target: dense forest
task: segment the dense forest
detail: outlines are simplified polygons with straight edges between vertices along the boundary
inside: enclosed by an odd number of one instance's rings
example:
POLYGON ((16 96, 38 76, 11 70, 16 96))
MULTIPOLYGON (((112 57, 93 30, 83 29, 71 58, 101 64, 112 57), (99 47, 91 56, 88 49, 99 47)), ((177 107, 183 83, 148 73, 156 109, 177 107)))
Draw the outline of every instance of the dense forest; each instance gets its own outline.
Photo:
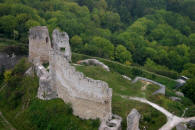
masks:
POLYGON ((48 26, 50 33, 56 27, 68 33, 70 37, 70 41, 72 49, 75 52, 100 57, 117 61, 127 65, 132 65, 141 66, 146 69, 171 78, 176 78, 180 75, 185 75, 192 79, 188 84, 194 84, 195 76, 195 5, 195 0, 113 0, 0 0, 0 37, 12 39, 20 42, 25 45, 28 45, 28 29, 34 26, 43 25, 48 26))

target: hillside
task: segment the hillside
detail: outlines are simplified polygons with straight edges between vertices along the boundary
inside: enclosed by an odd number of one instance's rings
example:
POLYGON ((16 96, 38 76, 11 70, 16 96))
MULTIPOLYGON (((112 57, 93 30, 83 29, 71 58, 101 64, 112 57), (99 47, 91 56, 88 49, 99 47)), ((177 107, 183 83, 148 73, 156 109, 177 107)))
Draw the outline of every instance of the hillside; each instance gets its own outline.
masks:
POLYGON ((31 130, 60 129, 73 130, 94 130, 99 128, 104 117, 106 125, 113 127, 113 123, 109 123, 114 113, 123 118, 121 126, 124 130, 127 128, 127 116, 134 107, 141 115, 138 127, 142 130, 156 130, 162 128, 170 128, 177 129, 171 126, 178 120, 189 125, 188 120, 195 120, 195 7, 195 0, 0 0, 0 130, 14 129, 21 130, 31 130), (97 65, 92 65, 80 64, 80 60, 93 59, 98 60, 108 67, 110 71, 107 71, 97 65), (37 74, 27 75, 24 73, 30 68, 38 73, 38 68, 43 68, 45 73, 41 76, 37 74), (55 92, 54 97, 48 99, 47 95, 50 91, 55 92), (159 89, 159 84, 163 86, 163 92, 155 94, 159 89), (139 80, 134 82, 136 78, 144 78, 147 80, 139 80), (39 65, 34 63, 39 60, 39 65), (69 52, 63 56, 63 52, 69 52))
MULTIPOLYGON (((50 129, 48 128, 57 129, 67 128, 72 129, 97 129, 99 125, 98 121, 92 121, 82 120, 72 115, 72 111, 69 105, 64 104, 61 99, 57 99, 49 101, 42 101, 36 98, 37 89, 38 85, 38 81, 36 77, 22 76, 25 71, 29 66, 24 59, 12 70, 11 77, 7 76, 4 80, 4 82, 1 87, 7 82, 7 87, 3 88, 0 93, 0 96, 2 100, 0 104, 0 109, 9 122, 17 129, 50 129), (25 122, 21 121, 25 119, 25 122)), ((76 66, 77 70, 84 72, 85 75, 95 79, 106 81, 113 90, 113 98, 112 105, 113 113, 120 115, 123 119, 122 126, 125 130, 126 126, 126 117, 132 108, 136 108, 142 115, 140 123, 140 128, 145 127, 149 129, 157 129, 161 127, 166 121, 166 117, 158 111, 151 107, 145 104, 134 101, 127 100, 120 97, 121 95, 143 97, 151 101, 156 103, 170 111, 170 112, 180 116, 183 114, 183 110, 187 107, 193 110, 194 106, 190 100, 186 98, 182 98, 182 101, 180 102, 171 101, 168 97, 172 95, 169 94, 174 94, 174 92, 168 85, 167 90, 169 93, 164 96, 162 95, 153 95, 151 94, 159 88, 156 86, 151 84, 147 86, 145 90, 141 90, 144 85, 145 87, 145 83, 139 82, 132 84, 131 81, 125 79, 117 72, 113 70, 109 73, 101 68, 93 66, 76 66), (161 122, 158 122, 160 118, 161 122)), ((186 112, 186 115, 194 116, 193 111, 189 110, 190 113, 186 112)), ((111 64, 117 64, 116 62, 111 64)))

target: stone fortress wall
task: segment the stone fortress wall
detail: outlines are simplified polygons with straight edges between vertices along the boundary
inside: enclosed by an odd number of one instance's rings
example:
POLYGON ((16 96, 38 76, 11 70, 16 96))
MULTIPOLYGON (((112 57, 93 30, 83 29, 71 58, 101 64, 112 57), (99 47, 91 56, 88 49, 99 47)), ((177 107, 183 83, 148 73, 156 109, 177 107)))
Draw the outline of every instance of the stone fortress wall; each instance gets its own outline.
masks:
POLYGON ((69 63, 71 59, 71 53, 68 39, 68 35, 66 33, 62 33, 57 30, 54 30, 52 36, 53 41, 52 42, 54 47, 50 52, 50 68, 52 77, 56 77, 55 80, 55 84, 57 89, 58 97, 63 99, 66 103, 71 103, 72 105, 73 111, 75 115, 77 115, 82 118, 87 119, 94 119, 98 118, 103 119, 103 118, 111 116, 111 108, 112 90, 113 89, 109 88, 107 83, 103 81, 97 80, 92 79, 84 76, 83 73, 76 71, 76 69, 69 63), (60 48, 65 48, 65 50, 63 49, 60 48))
POLYGON ((38 26, 31 28, 29 32, 29 61, 33 62, 34 59, 38 57, 40 57, 40 62, 48 62, 49 60, 49 53, 51 45, 49 34, 48 30, 46 26, 38 26))
POLYGON ((111 100, 112 102, 112 89, 108 87, 108 85, 106 82, 89 78, 84 76, 83 73, 79 72, 70 64, 71 60, 71 52, 69 42, 69 38, 67 33, 58 31, 59 30, 54 30, 52 36, 52 47, 50 40, 48 32, 47 27, 35 27, 30 30, 29 43, 29 60, 34 63, 36 72, 40 79, 39 81, 38 98, 42 99, 47 100, 54 98, 59 98, 63 99, 65 103, 71 103, 74 114, 84 119, 94 119, 98 118, 102 120, 106 120, 112 117, 111 100), (49 71, 48 74, 41 64, 49 61, 49 71), (40 63, 37 64, 38 58, 40 63), (43 71, 45 73, 39 73, 43 71))

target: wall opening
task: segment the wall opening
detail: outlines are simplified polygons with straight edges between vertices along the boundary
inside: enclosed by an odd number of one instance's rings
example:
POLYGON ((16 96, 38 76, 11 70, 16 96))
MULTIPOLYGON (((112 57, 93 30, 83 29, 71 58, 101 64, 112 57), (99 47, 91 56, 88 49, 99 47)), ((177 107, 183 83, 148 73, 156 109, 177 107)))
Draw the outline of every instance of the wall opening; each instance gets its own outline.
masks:
POLYGON ((47 44, 49 40, 47 36, 46 38, 46 42, 47 44))
POLYGON ((62 52, 65 52, 65 48, 60 48, 61 53, 62 52))

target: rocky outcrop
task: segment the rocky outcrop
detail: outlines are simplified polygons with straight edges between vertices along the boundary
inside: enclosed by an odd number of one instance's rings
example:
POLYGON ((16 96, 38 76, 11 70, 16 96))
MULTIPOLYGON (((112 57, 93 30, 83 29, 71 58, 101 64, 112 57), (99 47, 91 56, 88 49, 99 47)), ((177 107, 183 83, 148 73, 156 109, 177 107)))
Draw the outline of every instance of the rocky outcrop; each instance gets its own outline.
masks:
POLYGON ((121 126, 122 118, 120 116, 116 115, 112 115, 111 119, 104 120, 102 121, 100 126, 99 129, 100 130, 121 130, 121 126))
POLYGON ((179 123, 181 124, 176 125, 176 130, 189 130, 187 127, 187 125, 183 123, 179 123))
POLYGON ((14 54, 10 55, 6 54, 8 53, 0 52, 0 72, 4 69, 10 69, 14 67, 22 57, 23 56, 17 56, 14 54))
POLYGON ((131 81, 131 78, 124 75, 122 75, 123 78, 128 80, 131 81))
POLYGON ((157 82, 146 78, 141 77, 137 77, 131 82, 134 83, 138 81, 138 80, 150 82, 151 83, 159 86, 161 88, 159 89, 153 93, 153 95, 160 94, 166 95, 165 94, 165 92, 166 86, 157 82))
POLYGON ((34 27, 30 29, 29 34, 29 61, 32 62, 33 62, 34 59, 38 57, 40 58, 40 62, 43 63, 48 62, 49 60, 49 51, 51 48, 51 44, 48 30, 46 26, 36 26, 38 27, 34 27))
POLYGON ((195 129, 195 120, 192 120, 188 122, 188 124, 189 128, 194 129, 195 129))
POLYGON ((181 92, 178 91, 175 93, 177 96, 184 97, 184 94, 181 92))
POLYGON ((181 98, 172 96, 173 97, 169 97, 170 100, 175 101, 181 101, 181 98))
POLYGON ((37 63, 35 66, 35 70, 36 74, 39 78, 39 85, 37 97, 43 100, 48 100, 53 99, 58 97, 57 90, 52 86, 51 85, 51 81, 52 81, 51 77, 45 68, 41 64, 37 63))
POLYGON ((137 110, 136 109, 132 109, 132 111, 128 114, 127 119, 127 130, 139 130, 139 121, 141 116, 137 110))
POLYGON ((99 66, 106 70, 106 71, 110 71, 109 67, 103 63, 96 59, 85 59, 87 60, 82 60, 78 61, 78 65, 79 64, 92 65, 99 66))

